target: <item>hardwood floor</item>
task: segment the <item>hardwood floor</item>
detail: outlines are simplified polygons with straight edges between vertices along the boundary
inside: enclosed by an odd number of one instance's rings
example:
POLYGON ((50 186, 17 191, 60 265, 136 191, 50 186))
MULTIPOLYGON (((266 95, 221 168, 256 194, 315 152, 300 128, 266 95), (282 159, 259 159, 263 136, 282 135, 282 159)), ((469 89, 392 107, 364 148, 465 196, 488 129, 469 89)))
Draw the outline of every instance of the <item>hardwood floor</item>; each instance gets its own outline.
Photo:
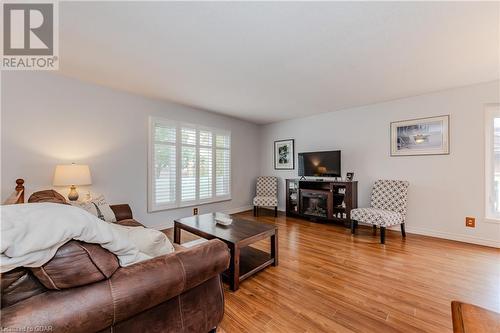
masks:
MULTIPOLYGON (((231 292, 225 285, 226 314, 217 332, 452 332, 450 301, 459 300, 500 312, 500 250, 496 249, 410 234, 403 241, 399 232, 388 231, 385 245, 379 244, 379 237, 373 236, 371 228, 358 228, 356 236, 351 236, 350 230, 337 225, 320 224, 292 218, 286 218, 283 214, 274 219, 273 212, 262 212, 261 216, 254 218, 251 212, 239 213, 240 217, 279 225, 279 238, 280 264, 276 267, 270 267, 241 283, 239 291, 231 292)), ((255 246, 269 251, 269 242, 261 241, 255 246)))

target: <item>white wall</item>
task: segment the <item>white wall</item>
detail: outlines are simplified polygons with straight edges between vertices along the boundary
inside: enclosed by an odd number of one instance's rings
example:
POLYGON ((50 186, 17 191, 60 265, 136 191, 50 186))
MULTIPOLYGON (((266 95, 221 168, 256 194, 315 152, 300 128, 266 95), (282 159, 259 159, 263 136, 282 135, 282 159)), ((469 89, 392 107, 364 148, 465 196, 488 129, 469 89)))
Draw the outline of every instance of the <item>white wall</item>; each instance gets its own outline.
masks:
MULTIPOLYGON (((254 193, 255 179, 260 170, 259 135, 259 127, 253 124, 176 104, 141 97, 51 74, 38 72, 2 72, 1 148, 1 192, 3 201, 13 190, 15 178, 25 178, 28 194, 36 190, 52 188, 52 180, 55 164, 75 162, 90 165, 94 184, 89 189, 94 193, 103 193, 110 203, 129 203, 136 218, 148 226, 164 226, 171 223, 174 218, 191 215, 193 208, 187 208, 151 213, 147 213, 147 158, 148 116, 152 115, 225 129, 232 130, 232 201, 200 206, 200 213, 214 211, 248 208, 254 193)), ((57 190, 67 193, 65 188, 57 190)), ((85 188, 78 192, 84 194, 85 188)))
POLYGON ((405 179, 410 181, 409 208, 407 231, 412 232, 500 247, 500 225, 484 221, 484 103, 499 103, 499 82, 492 82, 356 108, 270 124, 263 127, 261 142, 262 159, 261 174, 280 176, 280 209, 284 211, 284 179, 297 177, 297 171, 276 171, 273 167, 273 140, 294 138, 296 152, 342 149, 342 172, 354 171, 359 184, 360 206, 368 206, 371 186, 377 178, 405 179), (451 154, 438 156, 390 157, 389 126, 391 121, 450 114, 451 154), (476 229, 465 228, 465 216, 477 216, 476 229))

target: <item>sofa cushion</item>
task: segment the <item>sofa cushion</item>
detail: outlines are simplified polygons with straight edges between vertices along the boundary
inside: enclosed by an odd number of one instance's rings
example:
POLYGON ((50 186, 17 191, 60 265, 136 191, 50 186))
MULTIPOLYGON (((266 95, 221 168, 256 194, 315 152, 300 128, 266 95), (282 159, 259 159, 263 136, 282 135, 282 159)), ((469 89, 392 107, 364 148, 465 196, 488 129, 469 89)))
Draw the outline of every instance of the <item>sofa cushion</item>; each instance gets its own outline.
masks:
POLYGON ((46 289, 32 273, 26 268, 21 267, 0 275, 1 291, 1 307, 4 308, 31 297, 42 293, 46 291, 46 289))
POLYGON ((35 192, 28 198, 28 203, 47 202, 59 203, 64 204, 68 204, 64 196, 63 196, 59 193, 53 190, 45 190, 41 191, 35 192))
POLYGON ((47 289, 65 289, 84 285, 107 279, 118 269, 119 265, 118 260, 116 256, 99 245, 86 243, 78 241, 72 240, 60 247, 52 259, 41 267, 30 268, 33 273, 47 289))

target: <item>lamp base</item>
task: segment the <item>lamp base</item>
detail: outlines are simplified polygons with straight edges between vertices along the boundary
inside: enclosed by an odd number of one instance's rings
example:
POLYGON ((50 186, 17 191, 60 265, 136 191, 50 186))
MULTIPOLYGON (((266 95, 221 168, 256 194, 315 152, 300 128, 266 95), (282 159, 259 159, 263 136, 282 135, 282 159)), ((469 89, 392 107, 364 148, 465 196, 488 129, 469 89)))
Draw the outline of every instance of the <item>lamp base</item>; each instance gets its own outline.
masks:
POLYGON ((72 185, 70 188, 70 191, 68 195, 68 199, 71 201, 76 201, 78 199, 79 195, 77 191, 76 190, 76 186, 72 185))

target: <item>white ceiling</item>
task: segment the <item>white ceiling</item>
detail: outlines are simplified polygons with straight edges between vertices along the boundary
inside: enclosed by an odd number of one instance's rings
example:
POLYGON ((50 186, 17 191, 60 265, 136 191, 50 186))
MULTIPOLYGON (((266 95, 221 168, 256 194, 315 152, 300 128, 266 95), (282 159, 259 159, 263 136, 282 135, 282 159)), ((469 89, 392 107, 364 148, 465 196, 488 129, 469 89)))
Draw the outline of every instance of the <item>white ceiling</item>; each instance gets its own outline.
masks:
POLYGON ((499 79, 499 2, 413 2, 320 2, 316 3, 282 2, 265 3, 235 2, 175 2, 61 2, 60 7, 60 71, 66 75, 143 95, 177 102, 259 123, 266 123, 373 103, 460 86, 499 79))

